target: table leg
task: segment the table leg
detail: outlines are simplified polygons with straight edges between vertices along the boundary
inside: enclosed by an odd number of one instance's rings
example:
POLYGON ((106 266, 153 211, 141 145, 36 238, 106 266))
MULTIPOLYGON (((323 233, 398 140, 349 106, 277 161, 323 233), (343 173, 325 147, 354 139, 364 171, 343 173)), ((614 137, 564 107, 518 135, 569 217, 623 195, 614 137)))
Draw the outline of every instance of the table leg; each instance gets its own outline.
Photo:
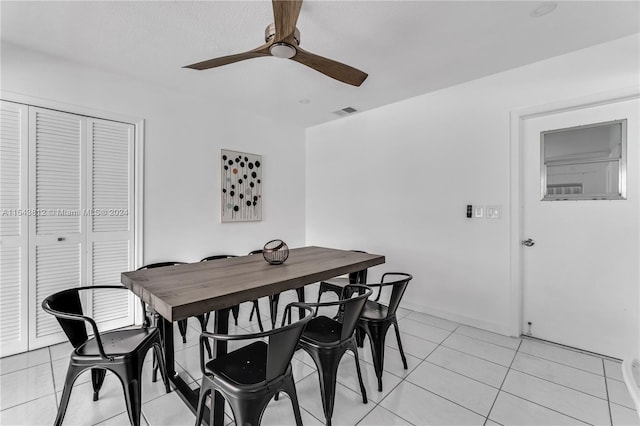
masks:
MULTIPOLYGON (((304 287, 300 287, 296 289, 296 291, 298 296, 298 300, 301 304, 305 302, 305 289, 304 287)), ((305 310, 303 308, 299 308, 299 319, 303 318, 305 314, 305 310)))
MULTIPOLYGON (((199 389, 193 390, 176 371, 174 351, 173 323, 161 317, 159 326, 161 335, 168 378, 174 386, 175 391, 185 403, 191 411, 195 414, 197 410, 198 399, 199 395, 199 389)), ((208 409, 205 412, 205 423, 208 418, 208 409)))
POLYGON ((174 348, 173 331, 173 323, 165 319, 164 317, 160 317, 160 328, 161 338, 163 343, 164 349, 165 363, 167 372, 169 378, 173 378, 176 374, 175 369, 174 348))
MULTIPOLYGON (((214 324, 214 333, 223 334, 228 334, 228 327, 229 313, 230 309, 224 309, 215 311, 214 324)), ((214 424, 210 426, 224 426, 224 407, 225 401, 222 395, 216 391, 215 394, 213 406, 214 412, 214 424)), ((215 357, 223 355, 227 353, 227 341, 221 341, 217 340, 213 342, 213 352, 215 357)))

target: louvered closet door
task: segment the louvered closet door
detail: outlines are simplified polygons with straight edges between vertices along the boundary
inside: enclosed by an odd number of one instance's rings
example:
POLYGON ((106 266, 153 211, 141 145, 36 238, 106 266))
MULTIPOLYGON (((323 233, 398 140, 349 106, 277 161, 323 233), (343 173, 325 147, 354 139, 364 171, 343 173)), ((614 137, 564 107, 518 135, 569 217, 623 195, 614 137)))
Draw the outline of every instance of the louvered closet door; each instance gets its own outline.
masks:
POLYGON ((28 133, 28 114, 27 107, 23 105, 0 101, 0 356, 21 352, 28 349, 28 280, 28 221, 25 215, 28 204, 28 182, 28 151, 27 147, 28 133))
POLYGON ((37 214, 29 222, 29 247, 30 251, 29 278, 29 319, 30 349, 63 341, 64 336, 55 318, 42 310, 41 305, 43 299, 54 292, 83 285, 86 274, 85 239, 86 220, 83 214, 86 207, 86 119, 76 115, 38 108, 29 107, 30 184, 29 205, 37 214))
MULTIPOLYGON (((134 269, 133 260, 133 159, 134 125, 94 119, 88 119, 88 173, 90 177, 87 198, 90 215, 87 216, 88 276, 89 285, 120 285, 120 273, 134 269)), ((133 324, 135 296, 129 291, 106 291, 95 290, 92 296, 93 316, 101 330, 133 324)))

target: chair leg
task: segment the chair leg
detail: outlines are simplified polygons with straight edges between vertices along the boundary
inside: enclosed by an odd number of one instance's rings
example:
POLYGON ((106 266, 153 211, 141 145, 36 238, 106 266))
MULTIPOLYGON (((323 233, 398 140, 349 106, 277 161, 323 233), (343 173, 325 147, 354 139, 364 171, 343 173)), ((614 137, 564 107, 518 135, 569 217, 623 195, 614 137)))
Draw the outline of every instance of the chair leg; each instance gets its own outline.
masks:
POLYGON ((57 414, 54 424, 56 426, 61 426, 66 412, 73 385, 77 377, 85 369, 74 366, 70 363, 68 368, 63 390, 57 414))
POLYGON ((157 364, 156 365, 154 371, 154 376, 157 372, 157 369, 159 369, 165 386, 166 393, 170 393, 171 389, 170 388, 168 375, 166 370, 166 366, 164 360, 164 358, 160 344, 153 344, 153 349, 154 359, 157 364))
POLYGON ((141 398, 141 384, 140 379, 131 378, 126 384, 123 384, 127 409, 131 425, 136 426, 140 426, 140 418, 142 401, 141 398))
POLYGON ((397 321, 394 321, 393 323, 395 330, 398 345, 399 351, 400 352, 403 363, 404 369, 408 369, 406 358, 404 353, 399 330, 398 326, 397 321))
POLYGON ((186 343, 187 323, 187 319, 183 319, 178 321, 178 326, 180 334, 181 334, 183 343, 186 343))
POLYGON ((93 391, 93 401, 98 401, 99 397, 99 392, 103 384, 105 377, 106 373, 106 369, 96 368, 92 368, 91 372, 93 391))
POLYGON ((283 385, 283 389, 289 396, 291 400, 293 410, 296 423, 296 426, 303 426, 301 415, 297 394, 294 381, 292 375, 283 385))
POLYGON ((331 426, 331 420, 334 407, 337 372, 338 367, 341 356, 335 353, 322 353, 312 350, 307 350, 317 367, 319 379, 321 395, 326 422, 326 426, 331 426))
POLYGON ((349 349, 353 352, 355 360, 357 373, 362 395, 364 405, 368 402, 366 391, 363 381, 357 348, 355 342, 352 345, 349 349))
POLYGON ((236 305, 231 308, 231 310, 234 320, 234 322, 236 326, 238 325, 239 309, 240 305, 236 305))
MULTIPOLYGON (((261 315, 260 313, 258 300, 254 300, 253 303, 252 315, 255 310, 256 314, 260 332, 264 332, 263 325, 261 319, 261 315)), ((250 314, 250 316, 250 322, 252 318, 250 314)))
MULTIPOLYGON (((196 421, 195 425, 200 426, 202 422, 204 416, 204 412, 205 402, 208 395, 213 395, 212 388, 204 384, 204 379, 201 386, 199 395, 197 411, 196 416, 196 421)), ((212 424, 214 423, 209 423, 212 424)))
POLYGON ((369 323, 365 329, 370 341, 373 359, 375 373, 376 373, 378 384, 378 391, 382 392, 382 377, 384 361, 385 341, 386 334, 388 327, 383 324, 375 323, 369 323))
MULTIPOLYGON (((228 400, 234 415, 236 425, 254 425, 258 426, 262 417, 264 411, 271 398, 271 394, 267 394, 263 395, 257 395, 253 398, 236 398, 228 395, 228 400)), ((212 425, 213 421, 209 423, 212 425)))
POLYGON ((364 346, 364 340, 365 334, 362 328, 358 327, 355 331, 356 343, 358 347, 363 348, 364 346))
POLYGON ((152 382, 157 382, 157 374, 159 366, 158 364, 156 350, 152 351, 152 382))

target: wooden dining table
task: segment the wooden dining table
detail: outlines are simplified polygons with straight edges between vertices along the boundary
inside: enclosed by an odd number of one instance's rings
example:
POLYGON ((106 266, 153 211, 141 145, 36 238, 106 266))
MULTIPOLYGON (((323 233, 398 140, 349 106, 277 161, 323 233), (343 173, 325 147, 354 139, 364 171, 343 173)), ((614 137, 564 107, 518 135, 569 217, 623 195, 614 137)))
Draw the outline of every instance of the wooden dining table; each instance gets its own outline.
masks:
MULTIPOLYGON (((287 261, 279 265, 270 265, 259 255, 236 257, 212 261, 177 265, 122 273, 120 282, 160 315, 159 327, 163 338, 164 353, 168 375, 176 391, 194 413, 197 409, 199 389, 192 389, 176 371, 174 353, 173 322, 193 316, 214 312, 214 333, 228 334, 229 307, 292 289, 298 290, 299 299, 304 302, 304 286, 385 263, 385 257, 381 255, 311 246, 291 249, 287 261)), ((216 393, 214 405, 214 424, 222 426, 224 422, 224 400, 220 394, 216 393)), ((227 354, 227 346, 225 341, 214 341, 213 357, 227 354)))

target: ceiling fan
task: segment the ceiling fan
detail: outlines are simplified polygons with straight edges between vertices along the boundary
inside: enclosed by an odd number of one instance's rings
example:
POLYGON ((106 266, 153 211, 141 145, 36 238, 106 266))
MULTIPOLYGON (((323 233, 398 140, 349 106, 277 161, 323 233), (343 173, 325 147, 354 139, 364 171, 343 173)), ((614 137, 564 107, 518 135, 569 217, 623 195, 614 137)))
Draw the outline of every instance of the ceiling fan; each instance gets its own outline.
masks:
POLYGON ((308 52, 300 48, 300 33, 296 26, 297 21, 302 5, 302 0, 273 0, 274 23, 270 24, 265 31, 265 44, 251 51, 212 59, 185 66, 184 68, 203 70, 221 66, 248 59, 266 56, 274 56, 279 58, 290 59, 314 69, 319 72, 342 82, 355 86, 360 86, 369 75, 350 66, 308 52))

